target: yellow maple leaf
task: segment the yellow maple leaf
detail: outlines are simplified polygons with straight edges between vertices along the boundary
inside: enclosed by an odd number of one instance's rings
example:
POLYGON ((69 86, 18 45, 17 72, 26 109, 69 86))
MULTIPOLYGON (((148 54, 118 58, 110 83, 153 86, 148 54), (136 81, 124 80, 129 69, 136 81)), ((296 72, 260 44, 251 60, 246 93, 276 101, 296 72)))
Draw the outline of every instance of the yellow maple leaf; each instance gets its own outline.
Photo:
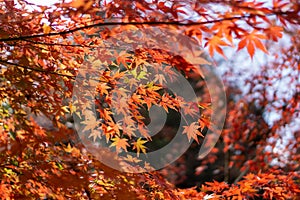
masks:
POLYGON ((137 155, 139 158, 139 153, 142 151, 145 155, 146 153, 146 151, 147 147, 143 145, 147 142, 147 140, 143 140, 140 138, 135 142, 133 143, 134 147, 133 145, 133 150, 136 149, 137 151, 137 155))
POLYGON ((44 22, 43 28, 43 32, 46 34, 50 33, 51 29, 51 27, 45 23, 44 22))
POLYGON ((73 148, 69 142, 66 148, 63 149, 68 153, 71 153, 73 150, 73 148))

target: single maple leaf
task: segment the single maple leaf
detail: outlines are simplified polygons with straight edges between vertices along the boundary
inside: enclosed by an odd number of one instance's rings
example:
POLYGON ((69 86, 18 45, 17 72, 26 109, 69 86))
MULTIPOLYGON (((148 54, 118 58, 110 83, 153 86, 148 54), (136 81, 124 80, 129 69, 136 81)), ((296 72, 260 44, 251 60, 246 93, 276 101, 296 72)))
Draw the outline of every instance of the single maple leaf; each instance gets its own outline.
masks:
POLYGON ((82 131, 84 132, 85 131, 92 130, 96 127, 97 127, 99 123, 96 118, 93 111, 87 110, 84 112, 85 116, 84 114, 85 118, 85 121, 84 121, 80 123, 86 125, 82 131))
POLYGON ((73 149, 70 143, 68 143, 67 147, 63 149, 68 153, 71 153, 73 149))
POLYGON ((282 35, 283 31, 283 28, 278 26, 272 26, 274 27, 270 27, 270 28, 265 30, 266 36, 267 34, 268 39, 270 39, 276 42, 278 41, 278 38, 282 38, 283 34, 282 35))
POLYGON ((112 88, 106 84, 108 83, 102 83, 98 85, 97 86, 97 92, 98 90, 100 94, 102 95, 106 94, 107 96, 109 92, 108 90, 112 88))
POLYGON ((254 31, 247 35, 239 42, 238 47, 238 48, 237 52, 245 47, 247 47, 247 50, 251 58, 252 59, 254 55, 256 47, 257 48, 261 50, 265 53, 268 54, 268 52, 264 45, 261 41, 261 39, 266 39, 268 38, 264 35, 260 34, 259 35, 255 29, 254 31))
POLYGON ((222 40, 222 38, 216 35, 214 36, 207 41, 204 46, 208 46, 209 49, 209 53, 212 58, 214 54, 214 51, 216 51, 220 54, 225 58, 226 58, 226 57, 221 47, 219 46, 230 46, 230 45, 226 43, 226 42, 222 40))
POLYGON ((97 138, 101 138, 99 139, 103 138, 101 136, 101 132, 98 130, 91 129, 91 132, 88 138, 93 137, 93 141, 95 142, 97 138))
POLYGON ((46 35, 47 34, 51 32, 51 27, 45 23, 43 26, 43 31, 46 35))
POLYGON ((145 155, 146 153, 146 149, 148 148, 143 145, 147 142, 147 140, 143 140, 140 138, 135 142, 133 144, 133 150, 136 149, 137 151, 137 157, 139 157, 139 153, 142 151, 145 155))
POLYGON ((185 106, 185 104, 181 107, 183 108, 183 112, 185 115, 196 116, 199 114, 199 110, 196 106, 198 105, 194 105, 196 104, 192 102, 188 102, 188 104, 187 102, 185 106))
POLYGON ((167 82, 164 75, 162 74, 156 74, 154 80, 154 82, 158 82, 161 86, 162 85, 167 82))
POLYGON ((197 122, 194 122, 192 123, 188 126, 183 126, 184 130, 183 129, 183 134, 185 134, 186 132, 189 141, 190 143, 191 138, 192 138, 197 141, 198 144, 199 142, 197 136, 202 136, 203 138, 203 136, 199 130, 200 126, 197 124, 195 123, 197 122))
POLYGON ((130 56, 132 56, 125 51, 120 52, 119 55, 116 51, 115 54, 116 58, 117 58, 116 60, 118 65, 123 64, 127 69, 128 67, 128 66, 127 62, 131 61, 129 59, 130 56))
POLYGON ((128 139, 124 138, 117 137, 110 139, 114 142, 109 146, 111 147, 115 146, 116 147, 116 151, 119 152, 120 152, 121 149, 124 149, 127 153, 127 147, 129 147, 129 144, 127 143, 128 139))

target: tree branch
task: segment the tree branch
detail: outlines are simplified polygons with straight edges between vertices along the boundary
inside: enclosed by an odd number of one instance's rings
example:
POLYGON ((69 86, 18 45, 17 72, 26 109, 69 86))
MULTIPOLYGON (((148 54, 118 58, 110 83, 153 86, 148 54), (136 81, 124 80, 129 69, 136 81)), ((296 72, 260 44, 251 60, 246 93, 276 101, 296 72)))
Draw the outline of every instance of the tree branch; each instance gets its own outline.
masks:
MULTIPOLYGON (((103 22, 90 25, 83 26, 68 30, 59 32, 53 32, 46 34, 39 34, 23 36, 6 38, 2 38, 1 37, 0 42, 23 40, 34 38, 51 36, 64 35, 86 29, 95 27, 119 25, 121 26, 132 25, 151 25, 155 26, 164 25, 188 26, 194 26, 208 24, 220 22, 224 21, 239 20, 237 19, 253 18, 261 15, 256 15, 250 14, 252 15, 246 15, 242 16, 225 18, 221 19, 211 20, 200 22, 193 22, 185 23, 178 21, 171 21, 163 22, 155 21, 135 22, 103 22)), ((273 13, 264 15, 265 16, 269 16, 279 14, 277 13, 273 13)))
POLYGON ((75 79, 75 76, 65 75, 67 74, 62 74, 57 72, 44 70, 44 69, 30 67, 28 66, 24 66, 14 63, 7 61, 0 60, 0 63, 5 64, 7 64, 15 67, 19 67, 21 68, 30 70, 43 73, 47 74, 51 74, 67 77, 73 79, 75 79))
MULTIPOLYGON (((115 47, 105 46, 101 46, 91 45, 75 44, 68 44, 54 43, 50 43, 37 41, 26 39, 23 41, 29 42, 35 44, 37 44, 49 46, 55 46, 70 47, 87 48, 95 49, 97 48, 101 48, 105 49, 109 48, 113 48, 115 47)), ((123 49, 126 50, 126 48, 123 49)), ((120 49, 119 47, 118 49, 120 49)))

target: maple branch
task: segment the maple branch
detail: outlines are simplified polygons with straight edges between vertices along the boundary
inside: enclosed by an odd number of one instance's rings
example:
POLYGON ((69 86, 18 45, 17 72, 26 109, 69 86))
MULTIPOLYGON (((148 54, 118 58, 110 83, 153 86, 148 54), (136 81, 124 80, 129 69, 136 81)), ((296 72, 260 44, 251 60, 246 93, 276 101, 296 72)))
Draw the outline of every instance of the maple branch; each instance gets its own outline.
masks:
MULTIPOLYGON (((73 76, 59 73, 57 72, 44 70, 39 68, 35 68, 27 66, 23 66, 15 63, 10 63, 12 62, 0 60, 0 63, 5 64, 11 65, 16 67, 20 67, 24 69, 28 69, 34 71, 43 73, 48 74, 50 74, 66 77, 74 80, 79 77, 76 77, 74 74, 73 76)), ((92 80, 98 81, 98 79, 89 79, 92 80)))
MULTIPOLYGON (((168 21, 164 22, 156 21, 133 22, 102 22, 90 25, 83 26, 72 29, 59 32, 52 32, 45 34, 39 34, 23 36, 14 37, 6 38, 2 38, 1 37, 0 42, 23 40, 34 38, 51 36, 64 35, 86 29, 95 27, 119 25, 121 26, 132 25, 151 25, 155 26, 162 25, 167 25, 188 26, 193 26, 202 25, 221 22, 224 21, 239 20, 237 19, 253 18, 257 16, 263 16, 258 14, 256 15, 251 14, 249 15, 240 16, 234 17, 223 18, 221 19, 209 20, 201 22, 194 22, 184 23, 180 21, 168 21)), ((269 16, 276 15, 280 14, 277 12, 272 13, 263 15, 264 16, 269 16)))
POLYGON ((73 79, 75 79, 75 76, 68 75, 59 73, 57 72, 44 70, 44 69, 29 67, 30 66, 25 66, 14 63, 8 61, 0 60, 0 63, 5 64, 6 64, 16 67, 21 67, 21 68, 30 70, 43 73, 47 74, 51 74, 67 77, 73 79))
POLYGON ((29 42, 35 44, 45 45, 50 46, 57 46, 72 47, 86 47, 93 48, 93 46, 84 45, 76 44, 68 44, 52 43, 43 42, 35 41, 26 39, 23 41, 29 42))
POLYGON ((23 41, 29 42, 35 44, 37 44, 49 46, 56 46, 69 47, 73 47, 90 48, 101 48, 105 49, 109 48, 114 49, 126 50, 126 48, 118 48, 107 46, 99 46, 91 45, 75 44, 67 44, 55 43, 51 43, 36 41, 26 39, 23 41))

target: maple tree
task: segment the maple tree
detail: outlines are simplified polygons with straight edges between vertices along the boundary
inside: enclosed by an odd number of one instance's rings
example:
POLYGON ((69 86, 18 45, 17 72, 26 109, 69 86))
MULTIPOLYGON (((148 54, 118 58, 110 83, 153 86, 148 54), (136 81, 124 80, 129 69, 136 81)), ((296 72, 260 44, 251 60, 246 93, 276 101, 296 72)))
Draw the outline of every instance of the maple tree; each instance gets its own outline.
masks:
MULTIPOLYGON (((58 2, 51 6, 39 5, 22 0, 1 0, 0 57, 1 74, 0 113, 0 178, 0 196, 4 199, 30 198, 55 199, 75 198, 82 199, 199 199, 203 198, 218 199, 296 199, 300 196, 299 181, 299 127, 294 125, 299 117, 300 80, 299 47, 300 5, 298 1, 275 0, 271 2, 255 1, 179 1, 175 0, 167 1, 100 1, 78 0, 58 2), (228 96, 226 125, 216 146, 207 156, 198 161, 195 167, 197 176, 205 177, 205 170, 217 169, 223 174, 218 182, 213 180, 217 177, 206 177, 210 182, 203 183, 197 188, 179 189, 164 179, 159 172, 153 172, 151 163, 141 161, 154 151, 174 138, 173 132, 178 120, 171 119, 158 136, 152 136, 147 127, 152 106, 157 106, 173 117, 180 111, 181 121, 193 121, 189 124, 180 122, 183 134, 188 144, 197 149, 202 144, 207 130, 212 130, 214 122, 209 120, 213 113, 209 88, 205 88, 203 80, 208 76, 207 71, 199 69, 196 65, 206 65, 210 63, 203 55, 202 47, 213 59, 214 64, 220 56, 228 60, 227 51, 233 50, 240 55, 246 55, 242 51, 246 50, 249 62, 262 53, 270 59, 259 70, 242 84, 251 86, 245 95, 229 83, 231 73, 223 75, 228 96), (201 98, 195 102, 179 90, 171 91, 166 86, 178 78, 180 74, 188 79, 201 98), (85 139, 95 142, 103 139, 107 149, 115 150, 114 154, 101 151, 92 145, 83 146, 85 139), (135 174, 118 171, 105 165, 101 160, 108 160, 121 169, 145 172, 135 174), (264 116, 275 112, 279 117, 270 125, 264 116), (278 147, 278 141, 288 140, 283 132, 289 132, 292 139, 278 147), (288 91, 277 89, 279 83, 290 86, 288 91), (156 37, 161 48, 157 48, 154 40, 149 40, 148 35, 156 37), (276 46, 284 35, 287 42, 284 46, 276 46), (85 138, 79 138, 75 131, 84 133, 85 138), (287 158, 282 157, 283 152, 278 152, 277 148, 282 148, 287 158), (126 155, 120 162, 114 157, 126 155), (173 54, 176 47, 181 54, 173 54), (134 49, 126 48, 129 43, 134 49), (275 160, 279 166, 272 164, 275 160)), ((188 159, 180 158, 175 164, 188 163, 188 159)), ((243 65, 233 60, 234 66, 243 65)), ((179 170, 171 165, 168 169, 179 170)), ((175 143, 173 151, 179 150, 175 143)), ((189 155, 195 160, 196 155, 189 155)))

